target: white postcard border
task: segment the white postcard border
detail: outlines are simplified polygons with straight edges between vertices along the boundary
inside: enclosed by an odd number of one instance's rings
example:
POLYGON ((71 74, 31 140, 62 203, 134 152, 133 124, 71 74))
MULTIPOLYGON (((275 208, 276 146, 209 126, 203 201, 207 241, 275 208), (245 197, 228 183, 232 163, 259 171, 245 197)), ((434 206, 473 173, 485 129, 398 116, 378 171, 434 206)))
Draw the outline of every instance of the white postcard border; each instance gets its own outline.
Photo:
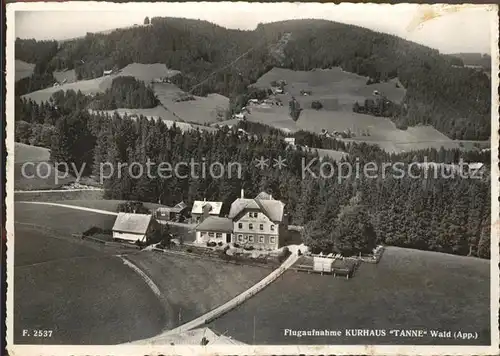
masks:
MULTIPOLYGON (((495 355, 499 353, 499 337, 498 328, 500 276, 499 271, 499 238, 500 234, 499 203, 499 161, 498 157, 499 141, 499 120, 498 113, 499 107, 498 92, 499 82, 498 73, 499 60, 498 37, 498 5, 481 5, 488 7, 491 13, 492 100, 491 117, 491 162, 492 166, 491 179, 491 238, 490 288, 491 302, 491 346, 436 346, 402 345, 393 346, 371 345, 243 345, 172 346, 148 345, 112 345, 108 346, 56 345, 21 345, 13 343, 14 280, 13 276, 14 256, 14 163, 13 159, 14 149, 14 103, 13 96, 15 77, 15 59, 14 52, 15 30, 15 11, 101 11, 124 10, 131 11, 143 9, 144 3, 90 2, 64 2, 10 3, 6 5, 7 30, 6 35, 6 83, 7 89, 6 106, 6 143, 8 156, 6 174, 7 178, 6 195, 7 220, 5 225, 7 232, 7 337, 7 349, 14 355, 110 355, 190 355, 194 354, 199 355, 229 354, 234 355, 287 355, 300 354, 309 355, 326 354, 353 355, 360 354, 383 355, 495 355)), ((185 3, 199 7, 202 2, 185 3)), ((450 6, 476 6, 478 5, 448 5, 450 6)), ((213 7, 215 3, 204 3, 213 7)), ((335 4, 322 4, 329 7, 335 4)), ((362 7, 366 4, 356 4, 362 7)), ((376 4, 382 6, 387 4, 376 4)))

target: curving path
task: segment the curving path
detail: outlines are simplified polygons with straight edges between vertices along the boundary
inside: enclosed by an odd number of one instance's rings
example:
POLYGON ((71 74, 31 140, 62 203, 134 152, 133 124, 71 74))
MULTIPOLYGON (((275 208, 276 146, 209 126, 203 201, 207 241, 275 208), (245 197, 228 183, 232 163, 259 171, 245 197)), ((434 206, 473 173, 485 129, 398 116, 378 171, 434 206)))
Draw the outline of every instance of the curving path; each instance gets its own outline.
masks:
POLYGON ((282 265, 256 284, 232 299, 218 307, 193 320, 173 329, 151 338, 131 343, 134 344, 160 344, 162 339, 176 334, 180 334, 185 332, 207 324, 214 319, 224 314, 233 309, 262 290, 274 281, 280 276, 297 261, 299 257, 297 253, 292 253, 282 265))
MULTIPOLYGON (((164 337, 182 333, 188 331, 206 324, 236 307, 262 290, 273 282, 295 263, 296 263, 299 257, 297 251, 294 250, 290 256, 286 259, 280 267, 274 270, 268 275, 260 281, 251 287, 225 303, 214 309, 178 327, 151 338, 133 342, 135 344, 139 343, 143 344, 158 343, 164 337)), ((36 204, 57 206, 61 207, 111 215, 118 215, 118 213, 97 209, 57 203, 45 202, 20 201, 16 203, 36 204)), ((134 265, 122 257, 123 262, 133 269, 139 274, 152 289, 154 293, 158 296, 159 290, 149 278, 141 271, 134 265)))

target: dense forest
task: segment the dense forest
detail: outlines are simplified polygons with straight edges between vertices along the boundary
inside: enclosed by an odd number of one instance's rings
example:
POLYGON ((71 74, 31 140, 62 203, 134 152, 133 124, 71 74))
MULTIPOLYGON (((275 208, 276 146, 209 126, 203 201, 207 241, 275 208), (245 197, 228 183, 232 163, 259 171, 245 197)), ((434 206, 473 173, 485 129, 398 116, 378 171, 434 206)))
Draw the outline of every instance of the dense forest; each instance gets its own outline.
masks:
MULTIPOLYGON (((164 63, 170 68, 180 70, 183 74, 175 78, 175 83, 184 90, 197 95, 204 95, 214 92, 230 96, 233 110, 238 106, 249 85, 275 65, 297 70, 307 70, 340 66, 345 70, 369 77, 374 82, 398 77, 407 90, 403 105, 408 109, 391 116, 400 128, 418 124, 430 124, 453 139, 488 139, 490 135, 490 80, 484 73, 464 67, 460 58, 442 55, 436 50, 390 35, 375 32, 364 28, 322 20, 293 20, 260 25, 253 31, 230 30, 205 21, 171 18, 151 18, 151 25, 117 30, 107 34, 88 34, 83 38, 67 41, 58 46, 51 42, 38 42, 31 40, 16 40, 16 57, 31 63, 37 63, 37 75, 48 74, 57 69, 75 69, 79 79, 100 77, 104 70, 123 67, 133 62, 146 63, 164 63), (276 47, 285 34, 287 38, 286 44, 276 47)), ((19 93, 26 92, 25 87, 34 88, 43 80, 25 79, 19 93)))
POLYGON ((95 110, 113 110, 119 108, 151 108, 157 106, 159 102, 152 88, 148 86, 142 81, 137 81, 134 77, 128 76, 113 78, 111 86, 102 94, 97 94, 92 101, 90 107, 95 110))
MULTIPOLYGON (((87 174, 100 175, 100 163, 109 162, 115 167, 114 174, 104 180, 107 198, 158 202, 172 206, 182 200, 189 203, 202 198, 224 202, 223 213, 227 213, 231 202, 238 197, 243 187, 247 196, 253 196, 262 191, 272 192, 273 196, 285 202, 293 224, 305 225, 306 229, 305 242, 316 250, 354 252, 376 243, 483 257, 489 257, 490 191, 489 178, 477 179, 435 177, 431 174, 417 178, 388 176, 376 178, 350 176, 340 177, 341 163, 324 159, 334 171, 328 179, 303 174, 302 158, 309 162, 318 156, 315 152, 307 152, 299 147, 294 150, 288 149, 282 132, 264 125, 243 122, 241 128, 260 135, 246 137, 238 134, 237 129, 222 128, 214 133, 194 131, 184 133, 174 126, 169 128, 161 121, 94 114, 83 109, 90 99, 82 94, 69 91, 65 93, 57 93, 49 103, 38 105, 28 101, 19 101, 20 110, 16 113, 16 140, 26 140, 19 131, 24 127, 33 130, 41 125, 44 136, 51 137, 44 142, 51 148, 51 159, 85 165, 87 174), (179 178, 191 168, 180 166, 180 177, 160 178, 157 169, 159 162, 190 162, 191 158, 209 165, 213 162, 239 162, 242 166, 242 175, 240 180, 236 170, 230 178, 227 173, 220 178, 211 178, 210 174, 179 178), (139 162, 145 167, 148 159, 155 164, 151 171, 153 177, 132 178, 125 167, 118 175, 117 163, 139 162), (272 158, 283 157, 288 164, 284 169, 270 168, 264 172, 255 167, 255 160, 261 156, 272 158), (346 231, 352 232, 347 239, 346 231)), ((298 132, 295 137, 298 143, 338 149, 349 153, 347 160, 353 164, 371 162, 412 162, 428 154, 444 161, 453 161, 461 151, 420 151, 393 156, 371 145, 346 143, 306 132, 298 132)), ((317 158, 310 167, 316 173, 321 163, 317 158)))

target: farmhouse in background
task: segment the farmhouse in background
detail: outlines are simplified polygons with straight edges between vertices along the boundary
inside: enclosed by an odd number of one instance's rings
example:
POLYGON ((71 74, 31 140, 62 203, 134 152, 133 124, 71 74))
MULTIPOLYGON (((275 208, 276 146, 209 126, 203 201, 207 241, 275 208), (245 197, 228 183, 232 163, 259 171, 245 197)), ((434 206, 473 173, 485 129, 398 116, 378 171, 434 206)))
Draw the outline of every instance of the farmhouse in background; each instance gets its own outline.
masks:
POLYGON ((288 218, 284 211, 285 205, 283 202, 273 199, 270 194, 263 192, 253 199, 245 199, 243 189, 240 197, 231 204, 230 212, 227 218, 217 217, 209 217, 196 227, 196 242, 201 243, 213 242, 220 243, 236 243, 242 246, 269 250, 281 248, 285 235, 288 230, 288 218))
POLYGON ((127 213, 119 212, 112 229, 113 235, 113 239, 118 240, 122 240, 132 242, 140 241, 141 242, 147 242, 155 233, 159 228, 158 222, 149 214, 143 214, 127 213))
POLYGON ((105 76, 109 75, 113 73, 113 70, 104 70, 103 75, 105 76))
POLYGON ((157 220, 182 222, 186 219, 189 212, 188 206, 184 202, 180 202, 173 207, 161 207, 157 209, 155 213, 155 217, 157 220))
POLYGON ((195 201, 192 208, 191 213, 191 218, 194 223, 199 223, 210 216, 219 216, 222 206, 222 202, 213 202, 204 200, 202 201, 195 201))
POLYGON ((295 138, 293 137, 287 137, 283 140, 288 144, 291 145, 295 145, 295 138))

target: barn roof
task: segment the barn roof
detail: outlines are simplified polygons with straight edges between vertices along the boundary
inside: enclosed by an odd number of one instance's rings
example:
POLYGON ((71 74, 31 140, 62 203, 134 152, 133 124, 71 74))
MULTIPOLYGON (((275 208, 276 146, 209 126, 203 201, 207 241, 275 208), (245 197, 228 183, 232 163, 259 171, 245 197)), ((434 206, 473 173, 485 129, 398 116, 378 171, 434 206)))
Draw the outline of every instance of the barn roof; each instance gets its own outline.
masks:
POLYGON ((202 231, 232 232, 233 228, 233 223, 232 219, 220 217, 210 216, 212 217, 208 217, 196 227, 196 230, 202 231))
POLYGON ((215 215, 219 215, 222 207, 222 202, 202 201, 194 201, 191 213, 194 214, 202 214, 203 212, 203 207, 208 204, 209 204, 211 208, 209 213, 215 215))
POLYGON ((141 214, 127 213, 119 212, 113 227, 113 231, 117 231, 124 232, 140 234, 145 234, 151 222, 152 216, 148 214, 141 214))

